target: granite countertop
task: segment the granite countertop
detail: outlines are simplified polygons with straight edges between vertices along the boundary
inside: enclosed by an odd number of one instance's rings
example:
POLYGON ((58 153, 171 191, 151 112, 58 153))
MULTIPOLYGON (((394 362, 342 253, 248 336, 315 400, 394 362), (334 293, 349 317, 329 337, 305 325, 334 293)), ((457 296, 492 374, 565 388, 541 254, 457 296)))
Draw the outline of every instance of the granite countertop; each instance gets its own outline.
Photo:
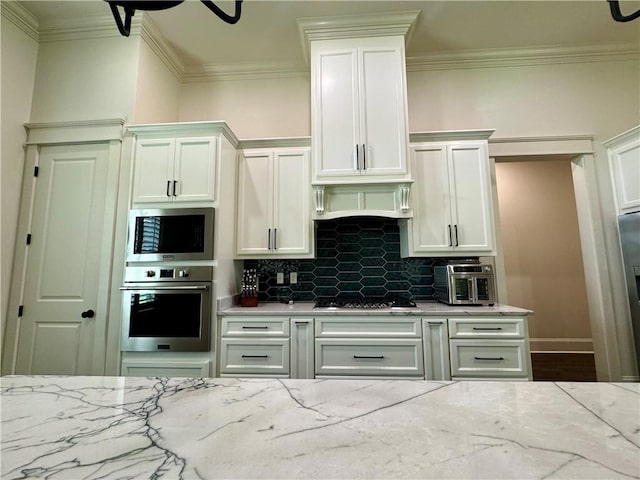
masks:
POLYGON ((452 306, 435 302, 417 302, 415 308, 352 309, 344 308, 314 308, 314 302, 300 302, 290 305, 277 302, 262 302, 256 307, 248 307, 234 306, 226 308, 222 307, 218 309, 218 315, 311 315, 315 316, 326 315, 364 315, 368 316, 377 315, 402 315, 435 316, 451 315, 460 316, 472 315, 477 316, 514 316, 531 315, 533 311, 513 306, 500 304, 492 306, 452 306))
POLYGON ((205 379, 110 377, 24 377, 1 377, 2 427, 1 477, 5 479, 30 478, 91 479, 133 478, 202 479, 225 478, 378 478, 523 479, 590 478, 605 479, 640 478, 640 384, 515 382, 448 382, 356 380, 205 379))

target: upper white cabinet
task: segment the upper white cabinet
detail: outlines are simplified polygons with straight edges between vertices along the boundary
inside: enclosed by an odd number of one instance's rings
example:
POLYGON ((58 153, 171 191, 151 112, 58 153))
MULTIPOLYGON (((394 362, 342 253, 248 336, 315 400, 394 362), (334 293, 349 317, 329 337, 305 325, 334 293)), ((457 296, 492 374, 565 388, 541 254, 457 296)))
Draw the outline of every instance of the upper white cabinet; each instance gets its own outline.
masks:
POLYGON ((404 38, 400 36, 320 41, 311 43, 313 153, 314 157, 314 182, 356 181, 360 183, 379 180, 383 178, 405 178, 407 171, 407 153, 408 141, 404 38))
POLYGON ((273 148, 247 149, 242 152, 239 165, 238 186, 236 253, 239 257, 250 258, 270 258, 276 256, 287 258, 313 257, 313 224, 311 220, 310 193, 310 161, 309 148, 295 148, 273 148))
POLYGON ((218 171, 222 148, 223 136, 230 136, 233 144, 238 141, 222 122, 200 122, 194 123, 134 125, 127 128, 136 136, 135 148, 132 204, 162 203, 211 203, 217 200, 218 171))
POLYGON ((492 131, 450 133, 448 141, 431 141, 432 134, 416 134, 418 138, 430 139, 411 144, 411 166, 415 180, 412 195, 413 218, 401 222, 402 239, 401 252, 403 256, 422 256, 491 255, 495 253, 493 209, 490 168, 487 140, 492 131), (469 141, 462 138, 474 138, 469 141))
POLYGON ((619 215, 632 212, 640 211, 640 125, 622 134, 611 139, 603 143, 607 148, 611 172, 613 180, 617 206, 619 215))

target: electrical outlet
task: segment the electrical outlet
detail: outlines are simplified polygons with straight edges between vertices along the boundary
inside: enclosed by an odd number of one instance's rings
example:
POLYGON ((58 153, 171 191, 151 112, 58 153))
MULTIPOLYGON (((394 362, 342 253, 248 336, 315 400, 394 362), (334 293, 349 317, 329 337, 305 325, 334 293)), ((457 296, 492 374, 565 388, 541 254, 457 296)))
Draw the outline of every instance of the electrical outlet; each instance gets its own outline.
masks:
POLYGON ((284 284, 284 273, 282 272, 277 272, 276 281, 277 284, 284 284))
POLYGON ((298 279, 297 276, 297 272, 291 272, 290 275, 290 284, 297 284, 298 279))

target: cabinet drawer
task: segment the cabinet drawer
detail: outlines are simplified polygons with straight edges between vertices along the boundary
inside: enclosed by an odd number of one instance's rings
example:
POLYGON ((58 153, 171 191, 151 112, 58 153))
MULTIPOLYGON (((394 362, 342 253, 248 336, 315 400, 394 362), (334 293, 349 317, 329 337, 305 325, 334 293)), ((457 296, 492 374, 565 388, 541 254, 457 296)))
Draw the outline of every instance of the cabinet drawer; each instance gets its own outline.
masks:
POLYGON ((486 340, 482 341, 460 340, 450 340, 451 369, 452 377, 528 377, 528 368, 526 340, 486 340))
POLYGON ((269 337, 274 336, 289 336, 289 327, 290 323, 288 318, 238 317, 222 317, 221 326, 221 336, 265 336, 269 337))
POLYGON ((345 317, 316 318, 315 334, 317 338, 328 337, 358 337, 363 338, 398 337, 421 338, 421 324, 419 318, 404 317, 400 316, 373 318, 372 317, 362 318, 356 318, 352 317, 345 317))
POLYGON ((525 318, 503 318, 463 319, 449 318, 449 334, 451 339, 466 338, 525 338, 525 318))
POLYGON ((348 339, 316 339, 315 362, 317 375, 355 375, 404 376, 423 377, 424 373, 421 344, 421 340, 348 339))
POLYGON ((289 339, 279 338, 269 338, 258 340, 235 338, 222 338, 220 352, 220 374, 235 374, 240 376, 244 374, 262 374, 289 375, 289 339))

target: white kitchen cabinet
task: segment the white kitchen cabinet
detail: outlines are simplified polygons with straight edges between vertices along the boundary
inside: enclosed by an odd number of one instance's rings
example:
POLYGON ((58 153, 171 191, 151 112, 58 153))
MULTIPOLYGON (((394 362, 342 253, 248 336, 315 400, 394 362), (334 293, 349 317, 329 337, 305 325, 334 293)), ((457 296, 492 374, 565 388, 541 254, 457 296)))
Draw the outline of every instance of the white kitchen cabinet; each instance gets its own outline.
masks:
POLYGON ((125 376, 164 377, 186 377, 205 378, 211 376, 211 361, 207 360, 195 361, 190 361, 166 359, 157 359, 135 360, 123 359, 121 369, 121 375, 125 376))
POLYGON ((290 337, 290 378, 303 379, 311 379, 315 378, 314 363, 314 318, 301 317, 299 318, 291 318, 290 337))
POLYGON ((470 379, 499 379, 532 380, 532 375, 530 353, 529 349, 526 317, 491 318, 481 317, 448 318, 450 345, 450 353, 451 375, 453 380, 470 379))
POLYGON ((423 320, 423 341, 425 376, 425 380, 451 380, 449 345, 449 338, 446 318, 429 318, 423 320))
POLYGON ((220 328, 219 370, 222 377, 229 376, 237 377, 252 376, 289 377, 290 369, 289 331, 290 323, 288 318, 284 317, 221 317, 220 328))
POLYGON ((411 145, 411 166, 415 181, 412 191, 412 202, 413 218, 401 221, 401 256, 438 256, 495 255, 494 220, 487 140, 451 141, 415 143, 411 145))
POLYGON ((638 126, 603 143, 607 149, 611 174, 615 192, 617 208, 620 215, 632 212, 640 211, 640 126, 638 126))
POLYGON ((270 258, 274 257, 293 258, 312 257, 314 253, 314 240, 310 201, 309 148, 281 148, 279 149, 254 149, 244 150, 240 158, 238 184, 236 252, 239 257, 248 258, 270 258))
POLYGON ((365 377, 424 378, 424 366, 420 319, 416 317, 358 317, 347 316, 339 317, 316 318, 315 329, 315 375, 329 378, 336 376, 365 377))
POLYGON ((217 136, 207 137, 175 138, 138 138, 136 142, 135 155, 135 167, 133 189, 133 204, 149 203, 211 202, 215 200, 215 192, 217 168, 217 136))
POLYGON ((311 42, 312 124, 313 164, 313 181, 321 184, 342 183, 365 183, 408 178, 407 160, 408 140, 404 37, 400 35, 351 39, 316 40, 311 42))

